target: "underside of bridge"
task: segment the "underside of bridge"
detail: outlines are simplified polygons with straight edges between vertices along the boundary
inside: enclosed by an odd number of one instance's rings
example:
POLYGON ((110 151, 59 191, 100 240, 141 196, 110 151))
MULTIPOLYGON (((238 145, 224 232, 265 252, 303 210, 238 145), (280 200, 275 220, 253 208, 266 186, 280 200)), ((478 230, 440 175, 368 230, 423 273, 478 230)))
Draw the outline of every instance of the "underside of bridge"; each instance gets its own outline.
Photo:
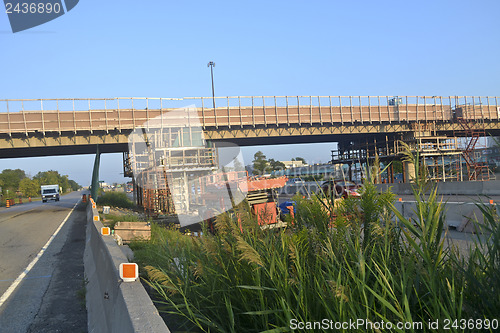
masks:
MULTIPOLYGON (((387 138, 393 140, 403 136, 412 137, 424 125, 420 123, 363 124, 352 123, 354 124, 334 124, 291 126, 282 127, 276 126, 248 126, 233 128, 205 128, 204 133, 205 139, 209 141, 227 141, 241 146, 291 144, 329 142, 357 142, 361 144, 376 141, 380 143, 387 138)), ((0 133, 0 158, 31 157, 84 154, 93 154, 96 150, 95 145, 99 145, 102 153, 128 152, 128 140, 131 130, 114 131, 89 131, 65 132, 28 133, 28 135, 19 133, 9 135, 0 133)), ((436 122, 426 126, 431 126, 433 135, 451 137, 466 135, 462 126, 458 123, 440 123, 436 122)), ((472 125, 474 129, 484 131, 484 135, 500 136, 500 127, 498 122, 485 122, 472 125)))

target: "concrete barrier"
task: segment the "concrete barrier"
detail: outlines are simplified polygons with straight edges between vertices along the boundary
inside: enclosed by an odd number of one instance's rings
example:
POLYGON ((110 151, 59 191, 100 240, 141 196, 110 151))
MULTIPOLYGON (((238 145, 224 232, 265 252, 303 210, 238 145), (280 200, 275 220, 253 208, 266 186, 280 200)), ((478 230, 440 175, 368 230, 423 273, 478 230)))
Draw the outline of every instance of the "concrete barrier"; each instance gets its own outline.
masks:
MULTIPOLYGON (((496 180, 489 181, 475 181, 453 182, 438 182, 438 193, 444 195, 469 195, 473 196, 480 195, 500 195, 500 181, 496 180)), ((413 194, 410 183, 399 183, 397 184, 378 184, 376 185, 380 192, 386 191, 390 186, 393 193, 401 195, 409 195, 413 194)))
MULTIPOLYGON (((463 225, 470 219, 477 219, 478 223, 483 223, 483 215, 480 209, 476 205, 475 203, 461 202, 448 202, 443 204, 443 208, 447 225, 459 229, 459 227, 463 225)), ((417 217, 415 213, 416 207, 415 201, 405 201, 401 202, 397 201, 394 204, 395 208, 406 218, 410 218, 417 221, 417 217)))
POLYGON ((99 220, 95 218, 99 214, 89 201, 87 208, 87 223, 86 244, 84 256, 85 275, 87 280, 86 303, 88 315, 88 332, 170 332, 142 285, 140 281, 130 282, 121 282, 119 275, 119 265, 129 261, 123 252, 112 237, 100 235, 102 224, 99 220))

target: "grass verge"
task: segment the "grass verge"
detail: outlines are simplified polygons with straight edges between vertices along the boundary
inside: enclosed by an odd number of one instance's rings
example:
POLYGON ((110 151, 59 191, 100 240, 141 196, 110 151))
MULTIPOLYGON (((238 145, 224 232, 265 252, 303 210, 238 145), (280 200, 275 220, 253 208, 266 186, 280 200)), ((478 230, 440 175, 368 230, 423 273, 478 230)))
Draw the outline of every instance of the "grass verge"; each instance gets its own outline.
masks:
POLYGON ((127 197, 126 193, 122 192, 105 192, 100 196, 99 196, 97 200, 97 204, 103 206, 105 205, 114 207, 125 208, 130 208, 134 207, 134 203, 127 197))
MULTIPOLYGON (((414 161, 416 179, 414 185, 417 220, 411 221, 402 216, 394 206, 394 197, 390 192, 379 194, 370 182, 364 184, 361 199, 349 198, 337 204, 316 196, 309 200, 297 198, 297 211, 293 224, 282 230, 261 230, 246 207, 239 207, 234 214, 226 213, 217 218, 217 232, 214 236, 205 232, 203 237, 195 238, 153 224, 151 242, 132 244, 136 259, 140 263, 144 279, 154 289, 157 309, 175 318, 176 330, 215 332, 266 332, 313 331, 299 328, 298 323, 310 323, 320 331, 333 331, 331 324, 361 320, 363 325, 357 331, 378 332, 477 332, 479 319, 484 332, 497 332, 500 309, 500 221, 497 210, 480 205, 485 217, 486 240, 478 236, 476 247, 465 260, 454 248, 443 247, 444 218, 443 205, 437 200, 436 189, 425 182, 418 156, 407 156, 414 161), (377 327, 381 322, 393 324, 391 329, 377 327), (406 323, 406 327, 398 328, 396 323, 406 323), (445 326, 447 320, 457 324, 445 326), (438 328, 431 327, 437 320, 438 328)), ((348 328, 344 332, 356 331, 348 328)))

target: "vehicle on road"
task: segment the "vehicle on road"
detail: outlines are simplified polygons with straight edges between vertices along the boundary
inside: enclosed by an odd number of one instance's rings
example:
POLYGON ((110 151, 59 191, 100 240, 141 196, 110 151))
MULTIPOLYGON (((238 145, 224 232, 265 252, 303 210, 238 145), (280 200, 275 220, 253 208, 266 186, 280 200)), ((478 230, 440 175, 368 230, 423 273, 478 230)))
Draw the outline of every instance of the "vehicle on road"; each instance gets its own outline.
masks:
POLYGON ((56 184, 54 185, 43 185, 41 186, 41 190, 42 202, 48 202, 46 201, 51 200, 60 201, 59 186, 60 185, 56 184))
POLYGON ((340 180, 341 181, 334 180, 330 180, 325 182, 321 186, 321 190, 325 195, 332 196, 336 198, 359 197, 361 196, 359 190, 360 186, 354 183, 355 182, 340 180))
POLYGON ((300 178, 292 178, 287 181, 287 184, 303 184, 306 182, 300 178))

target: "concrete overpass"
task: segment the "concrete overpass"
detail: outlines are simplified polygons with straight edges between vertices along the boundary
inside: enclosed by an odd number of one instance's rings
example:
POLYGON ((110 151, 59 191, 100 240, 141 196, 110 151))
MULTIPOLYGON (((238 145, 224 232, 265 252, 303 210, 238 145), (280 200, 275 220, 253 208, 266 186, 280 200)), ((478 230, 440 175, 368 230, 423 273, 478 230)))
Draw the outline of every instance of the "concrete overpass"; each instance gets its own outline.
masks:
POLYGON ((274 96, 240 96, 236 97, 216 97, 215 109, 211 97, 178 98, 114 98, 92 99, 20 99, 0 100, 0 158, 81 154, 94 153, 98 144, 102 153, 121 152, 127 151, 128 136, 133 129, 166 112, 190 105, 196 108, 206 140, 230 141, 241 146, 323 142, 356 141, 370 137, 382 141, 389 137, 418 132, 426 132, 444 136, 461 135, 462 127, 456 117, 470 120, 473 126, 484 129, 487 134, 500 135, 500 109, 497 97, 452 96, 448 97, 432 96, 274 96))

